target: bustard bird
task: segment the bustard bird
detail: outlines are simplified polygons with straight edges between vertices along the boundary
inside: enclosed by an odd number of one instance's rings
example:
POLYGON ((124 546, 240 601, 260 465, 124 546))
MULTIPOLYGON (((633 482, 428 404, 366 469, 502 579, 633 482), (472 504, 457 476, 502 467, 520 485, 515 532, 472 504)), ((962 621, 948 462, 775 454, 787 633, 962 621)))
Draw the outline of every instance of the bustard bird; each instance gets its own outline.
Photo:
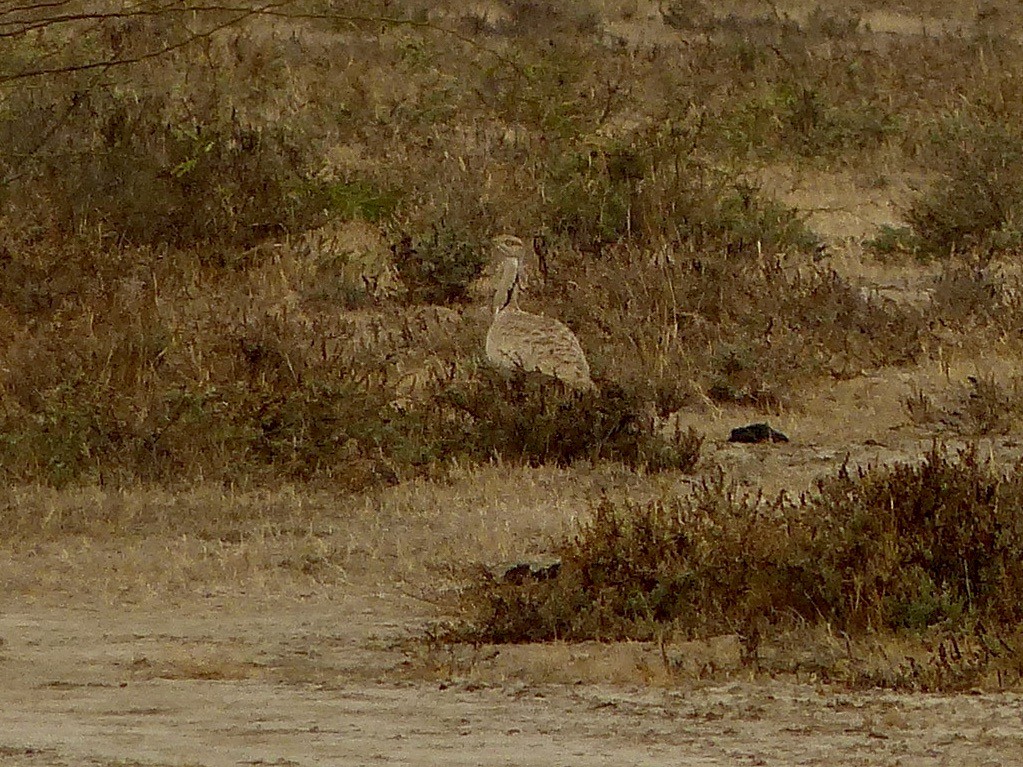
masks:
POLYGON ((518 308, 517 299, 521 274, 522 241, 517 237, 502 235, 493 240, 494 247, 503 257, 500 275, 493 300, 493 320, 486 337, 486 354, 491 363, 503 368, 536 371, 555 377, 574 388, 582 390, 595 390, 586 358, 577 338, 564 324, 552 318, 526 312, 518 308))

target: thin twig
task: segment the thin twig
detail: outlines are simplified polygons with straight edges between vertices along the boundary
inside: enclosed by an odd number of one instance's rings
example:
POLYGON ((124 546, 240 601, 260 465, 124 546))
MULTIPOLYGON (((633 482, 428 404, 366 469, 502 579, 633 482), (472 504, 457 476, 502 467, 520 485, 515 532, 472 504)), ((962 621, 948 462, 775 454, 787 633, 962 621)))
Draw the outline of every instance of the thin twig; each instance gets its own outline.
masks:
POLYGON ((354 24, 370 23, 396 27, 402 26, 438 32, 489 54, 523 76, 526 72, 515 60, 500 51, 456 30, 430 22, 403 18, 326 13, 294 12, 282 10, 298 0, 278 0, 255 8, 247 8, 223 5, 179 8, 164 7, 160 9, 96 14, 67 14, 10 32, 0 32, 0 38, 12 36, 33 29, 44 28, 53 24, 89 20, 106 20, 136 17, 156 17, 172 13, 236 13, 234 17, 185 39, 139 55, 84 63, 24 70, 18 73, 0 76, 0 85, 16 81, 39 77, 126 66, 157 58, 211 37, 216 33, 239 23, 250 17, 261 16, 281 19, 347 22, 354 24))

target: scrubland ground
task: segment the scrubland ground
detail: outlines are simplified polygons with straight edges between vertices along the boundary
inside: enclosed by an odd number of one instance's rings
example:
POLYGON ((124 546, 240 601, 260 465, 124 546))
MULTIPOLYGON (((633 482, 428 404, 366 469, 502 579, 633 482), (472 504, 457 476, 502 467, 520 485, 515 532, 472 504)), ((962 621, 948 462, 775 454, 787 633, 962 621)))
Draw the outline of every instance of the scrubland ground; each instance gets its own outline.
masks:
POLYGON ((1023 15, 1015 2, 800 2, 334 3, 309 0, 234 13, 225 7, 104 4, 0 9, 0 546, 0 764, 1015 764, 1023 741, 1023 646, 1021 481, 1023 176, 1023 15), (535 238, 523 304, 566 321, 585 348, 602 396, 576 395, 553 381, 491 371, 482 359, 491 274, 486 243, 502 231, 535 238), (755 446, 727 443, 731 427, 766 420, 792 441, 755 446), (561 561, 555 578, 507 581, 502 564, 561 561))
MULTIPOLYGON (((668 643, 665 650, 650 642, 469 646, 423 643, 423 626, 451 612, 436 602, 452 584, 451 567, 469 557, 495 561, 532 552, 571 529, 590 497, 601 492, 660 493, 665 487, 607 470, 485 469, 460 475, 442 488, 427 482, 359 502, 289 490, 233 496, 200 490, 175 494, 151 490, 36 493, 19 501, 39 515, 105 512, 109 520, 167 515, 214 517, 207 535, 179 528, 162 531, 61 537, 7 555, 1 569, 6 593, 0 624, 4 686, 0 720, 4 765, 202 764, 664 764, 1012 764, 1020 744, 1023 698, 1008 689, 945 694, 827 684, 818 670, 860 662, 893 669, 926 654, 915 640, 863 639, 851 653, 842 638, 811 630, 782 641, 775 652, 803 663, 782 671, 758 671, 742 665, 735 635, 668 643), (218 521, 236 514, 245 520, 238 528, 218 521)), ((777 464, 806 462, 793 452, 777 464)))

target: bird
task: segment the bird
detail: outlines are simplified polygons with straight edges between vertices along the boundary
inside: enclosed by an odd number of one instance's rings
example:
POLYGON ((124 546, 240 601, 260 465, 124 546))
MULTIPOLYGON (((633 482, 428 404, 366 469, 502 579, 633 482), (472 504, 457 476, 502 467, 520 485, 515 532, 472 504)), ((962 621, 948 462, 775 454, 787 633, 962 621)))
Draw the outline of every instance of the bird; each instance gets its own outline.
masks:
POLYGON ((498 235, 492 242, 495 250, 502 256, 500 275, 493 298, 493 317, 486 339, 486 355, 491 364, 506 369, 540 372, 559 379, 572 388, 583 391, 597 391, 591 378, 589 364, 577 338, 568 327, 558 320, 519 309, 517 301, 519 286, 522 279, 522 263, 523 245, 521 239, 512 235, 498 235))

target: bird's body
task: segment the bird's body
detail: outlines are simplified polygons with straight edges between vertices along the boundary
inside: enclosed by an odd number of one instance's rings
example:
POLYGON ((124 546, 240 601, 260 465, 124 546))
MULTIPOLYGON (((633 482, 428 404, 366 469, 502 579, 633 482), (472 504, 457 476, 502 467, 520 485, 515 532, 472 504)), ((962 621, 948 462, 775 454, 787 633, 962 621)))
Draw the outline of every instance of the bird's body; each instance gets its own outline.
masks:
POLYGON ((497 238, 495 245, 506 254, 493 302, 494 317, 486 339, 486 352, 488 360, 494 365, 508 369, 540 372, 557 378, 572 387, 582 390, 592 390, 596 388, 590 376, 589 366, 579 341, 569 328, 556 319, 523 311, 517 305, 518 284, 520 279, 520 260, 517 255, 508 255, 521 248, 521 241, 511 236, 497 238))

